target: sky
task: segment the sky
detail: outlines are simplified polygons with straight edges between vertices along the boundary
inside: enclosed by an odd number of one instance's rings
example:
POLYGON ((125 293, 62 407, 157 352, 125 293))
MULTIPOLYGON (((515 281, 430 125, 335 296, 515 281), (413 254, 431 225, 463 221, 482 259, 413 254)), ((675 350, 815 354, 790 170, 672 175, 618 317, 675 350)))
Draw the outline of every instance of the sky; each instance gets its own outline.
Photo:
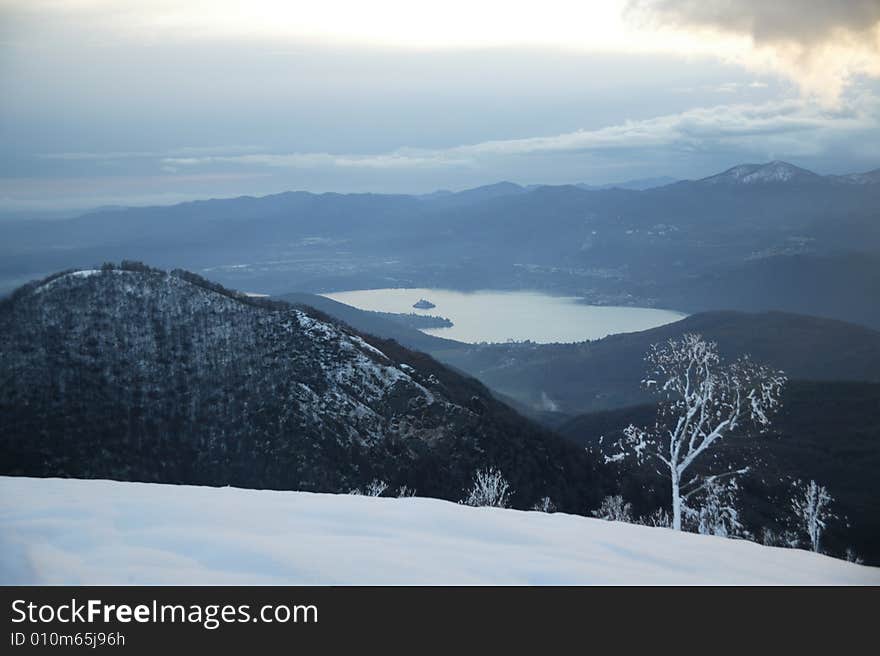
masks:
POLYGON ((817 1, 805 12, 803 0, 544 0, 537 2, 482 0, 365 1, 230 0, 0 0, 0 213, 47 213, 110 205, 164 204, 197 198, 268 194, 288 190, 412 193, 464 188, 505 180, 526 184, 605 183, 657 176, 698 179, 739 163, 783 159, 825 174, 880 168, 880 1, 817 1))

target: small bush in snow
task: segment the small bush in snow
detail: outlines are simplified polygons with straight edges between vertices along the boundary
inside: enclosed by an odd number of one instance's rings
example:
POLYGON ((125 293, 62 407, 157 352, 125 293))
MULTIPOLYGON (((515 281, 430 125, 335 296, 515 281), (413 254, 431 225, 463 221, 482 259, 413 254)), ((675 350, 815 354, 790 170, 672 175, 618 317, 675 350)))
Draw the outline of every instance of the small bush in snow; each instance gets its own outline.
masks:
POLYGON ((639 523, 647 526, 671 528, 672 524, 672 519, 670 514, 665 508, 658 508, 650 514, 644 517, 640 518, 639 523))
POLYGON ((789 548, 798 548, 800 544, 800 539, 794 531, 786 530, 778 532, 766 527, 762 529, 762 543, 766 546, 771 546, 789 548))
POLYGON ((621 495, 616 495, 612 496, 606 496, 597 510, 592 511, 592 516, 605 520, 612 521, 633 522, 632 507, 631 503, 625 502, 621 495))
POLYGON ((388 487, 388 484, 383 481, 377 479, 370 482, 367 486, 365 490, 365 496, 378 497, 382 495, 388 487))
POLYGON ((798 526, 806 535, 809 541, 811 550, 815 552, 821 552, 821 536, 827 524, 834 516, 830 509, 833 498, 825 487, 811 480, 808 484, 798 481, 795 485, 795 492, 791 502, 798 526))
POLYGON ((547 496, 545 496, 532 506, 532 510, 537 511, 548 513, 554 513, 556 510, 556 506, 554 502, 547 496))
POLYGON ((357 488, 350 490, 349 494, 354 495, 360 495, 372 497, 378 497, 382 495, 388 487, 388 484, 383 481, 375 479, 369 483, 364 490, 357 488))
POLYGON ((864 564, 864 560, 857 555, 853 549, 850 546, 846 551, 845 556, 846 560, 853 563, 860 564, 864 564))
POLYGON ((477 470, 474 474, 472 486, 467 492, 465 498, 460 502, 466 505, 478 507, 484 506, 505 508, 509 506, 509 496, 511 492, 509 484, 500 471, 493 467, 485 470, 477 470))
POLYGON ((409 497, 414 497, 417 491, 413 488, 409 488, 407 485, 403 485, 398 488, 396 497, 400 498, 409 497))

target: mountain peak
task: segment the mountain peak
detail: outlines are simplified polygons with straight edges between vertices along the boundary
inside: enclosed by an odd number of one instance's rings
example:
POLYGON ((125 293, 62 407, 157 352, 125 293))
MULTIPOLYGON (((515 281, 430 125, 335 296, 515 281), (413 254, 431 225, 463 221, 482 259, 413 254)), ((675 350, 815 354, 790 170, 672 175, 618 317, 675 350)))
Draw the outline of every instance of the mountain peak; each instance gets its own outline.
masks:
POLYGON ((821 179, 820 175, 781 160, 775 160, 770 162, 759 164, 743 164, 735 166, 719 174, 704 178, 699 181, 711 184, 759 184, 797 182, 821 179))

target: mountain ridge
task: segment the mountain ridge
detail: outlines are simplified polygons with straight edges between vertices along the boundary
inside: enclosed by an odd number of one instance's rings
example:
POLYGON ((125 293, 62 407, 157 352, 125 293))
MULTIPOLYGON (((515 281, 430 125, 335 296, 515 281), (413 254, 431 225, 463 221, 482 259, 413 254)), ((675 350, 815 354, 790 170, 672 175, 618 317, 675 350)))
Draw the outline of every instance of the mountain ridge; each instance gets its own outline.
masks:
POLYGON ((529 191, 507 184, 465 202, 453 193, 433 200, 401 195, 289 193, 275 196, 105 212, 54 222, 50 231, 42 222, 0 223, 0 291, 61 268, 88 268, 107 260, 129 259, 197 271, 228 286, 264 294, 280 294, 295 290, 314 293, 367 288, 414 287, 459 289, 532 289, 585 298, 594 304, 663 307, 694 311, 717 309, 715 287, 721 286, 745 301, 733 309, 784 309, 880 325, 875 302, 858 283, 860 273, 845 262, 854 254, 880 255, 880 185, 830 182, 822 178, 815 184, 709 184, 692 180, 639 191, 623 189, 586 190, 573 185, 538 187, 529 191), (805 258, 793 264, 820 279, 827 268, 819 260, 832 256, 842 258, 843 267, 823 293, 805 297, 797 306, 774 304, 796 292, 794 274, 778 277, 788 282, 766 304, 749 304, 755 290, 742 288, 735 272, 737 267, 759 267, 770 258, 805 258), (691 284, 708 287, 696 302, 678 306, 691 284))
POLYGON ((621 182, 600 184, 584 183, 540 184, 520 184, 505 180, 456 191, 441 189, 425 193, 361 192, 314 192, 306 190, 289 190, 263 195, 244 194, 230 197, 197 199, 166 205, 138 205, 134 206, 118 205, 99 207, 79 212, 74 218, 99 214, 136 210, 179 207, 192 208, 232 202, 277 201, 311 197, 410 198, 426 201, 439 200, 446 202, 450 197, 465 199, 481 200, 514 194, 527 193, 543 187, 575 187, 583 191, 599 191, 620 190, 640 192, 686 183, 699 182, 720 182, 725 179, 739 180, 748 183, 763 181, 786 182, 802 175, 812 180, 836 181, 846 184, 880 184, 880 168, 859 172, 840 174, 820 174, 783 160, 773 160, 763 163, 743 163, 701 178, 687 179, 659 176, 626 180, 621 182))

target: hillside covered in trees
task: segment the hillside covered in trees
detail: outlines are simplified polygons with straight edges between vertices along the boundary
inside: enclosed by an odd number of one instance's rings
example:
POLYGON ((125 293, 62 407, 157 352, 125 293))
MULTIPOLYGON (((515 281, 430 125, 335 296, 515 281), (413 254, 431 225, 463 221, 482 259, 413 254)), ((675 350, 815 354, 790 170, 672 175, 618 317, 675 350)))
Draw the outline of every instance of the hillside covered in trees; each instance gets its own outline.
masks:
POLYGON ((584 451, 524 419, 494 399, 483 386, 397 344, 359 334, 314 310, 238 294, 184 271, 165 272, 134 264, 62 273, 21 288, 0 304, 0 461, 3 474, 89 478, 343 492, 378 478, 396 486, 406 485, 423 495, 458 500, 476 468, 491 465, 504 469, 514 487, 513 504, 526 508, 547 494, 562 508, 579 513, 598 504, 601 474, 584 451))

